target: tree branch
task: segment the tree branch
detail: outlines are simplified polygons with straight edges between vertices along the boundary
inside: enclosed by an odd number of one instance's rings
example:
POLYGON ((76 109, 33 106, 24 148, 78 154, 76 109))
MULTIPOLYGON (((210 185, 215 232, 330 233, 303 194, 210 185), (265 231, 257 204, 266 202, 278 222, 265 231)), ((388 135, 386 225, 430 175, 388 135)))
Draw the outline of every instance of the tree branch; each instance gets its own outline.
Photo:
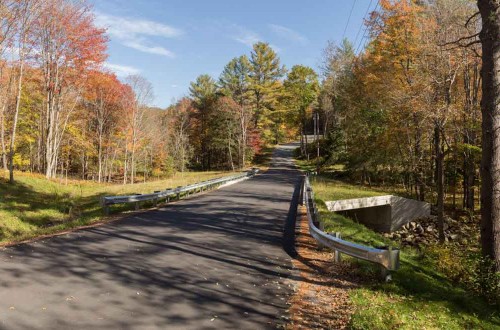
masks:
POLYGON ((468 18, 465 24, 465 27, 468 27, 469 24, 472 20, 473 19, 481 13, 479 11, 475 13, 470 17, 468 18))
MULTIPOLYGON (((479 31, 478 33, 469 36, 463 37, 462 37, 454 41, 443 43, 445 44, 438 44, 438 46, 442 47, 452 45, 457 45, 462 46, 461 42, 464 41, 471 39, 476 38, 480 35, 479 31)), ((476 42, 480 42, 477 40, 473 41, 476 42)))

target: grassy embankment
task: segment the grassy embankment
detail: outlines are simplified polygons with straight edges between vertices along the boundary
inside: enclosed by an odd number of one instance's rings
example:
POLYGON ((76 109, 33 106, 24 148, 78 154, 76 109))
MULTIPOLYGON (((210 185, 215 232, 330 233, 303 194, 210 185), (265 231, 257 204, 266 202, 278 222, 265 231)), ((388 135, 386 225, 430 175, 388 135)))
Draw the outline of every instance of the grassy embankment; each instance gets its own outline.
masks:
MULTIPOLYGON (((0 173, 0 244, 15 242, 33 238, 38 236, 56 233, 77 227, 91 224, 103 220, 103 214, 99 202, 101 196, 112 195, 122 195, 138 193, 152 193, 153 191, 190 184, 230 174, 226 172, 188 172, 175 174, 171 179, 130 185, 112 184, 99 184, 94 182, 73 180, 69 181, 67 185, 57 180, 46 180, 42 175, 16 173, 16 183, 12 185, 7 182, 6 173, 0 173)), ((133 209, 133 205, 117 205, 112 210, 124 211, 133 209)))
MULTIPOLYGON (((380 269, 371 264, 346 257, 346 262, 355 263, 362 277, 367 279, 367 284, 357 289, 353 289, 350 296, 356 310, 351 320, 350 328, 357 329, 500 329, 500 312, 499 307, 489 304, 486 300, 463 288, 438 271, 437 265, 440 261, 435 259, 424 250, 419 250, 404 247, 401 251, 401 268, 393 274, 393 281, 389 283, 381 283, 377 279, 380 269)), ((394 192, 398 188, 377 190, 320 177, 312 182, 316 200, 327 231, 342 233, 344 239, 371 246, 389 246, 399 247, 397 243, 345 217, 327 211, 324 201, 375 196, 394 192)), ((298 165, 306 169, 305 163, 298 165)))

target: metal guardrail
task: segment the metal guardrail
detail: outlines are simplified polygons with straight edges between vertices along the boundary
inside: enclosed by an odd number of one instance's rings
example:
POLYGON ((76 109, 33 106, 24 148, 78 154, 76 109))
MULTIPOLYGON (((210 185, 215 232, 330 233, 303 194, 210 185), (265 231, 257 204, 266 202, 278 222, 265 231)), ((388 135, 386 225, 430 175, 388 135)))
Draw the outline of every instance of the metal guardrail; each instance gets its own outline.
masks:
POLYGON ((306 175, 303 186, 303 202, 307 209, 307 214, 309 225, 310 235, 322 246, 328 247, 334 251, 334 257, 336 262, 340 261, 342 253, 353 257, 375 263, 381 265, 382 276, 385 281, 391 280, 391 271, 396 271, 399 267, 399 257, 400 251, 397 249, 387 248, 375 248, 366 246, 343 240, 340 233, 329 234, 323 231, 323 227, 317 207, 314 198, 314 194, 309 181, 309 177, 306 175))
POLYGON ((257 174, 259 170, 257 169, 252 169, 252 170, 241 174, 223 177, 197 183, 185 186, 180 186, 176 188, 168 188, 163 191, 158 191, 151 194, 140 194, 121 196, 106 196, 101 198, 101 206, 103 207, 105 214, 109 214, 109 206, 116 204, 120 204, 135 203, 136 210, 139 209, 140 202, 146 202, 151 201, 156 205, 160 199, 165 199, 168 203, 172 197, 180 199, 181 194, 185 194, 196 193, 197 189, 200 192, 213 189, 227 183, 238 180, 242 180, 253 176, 257 174))

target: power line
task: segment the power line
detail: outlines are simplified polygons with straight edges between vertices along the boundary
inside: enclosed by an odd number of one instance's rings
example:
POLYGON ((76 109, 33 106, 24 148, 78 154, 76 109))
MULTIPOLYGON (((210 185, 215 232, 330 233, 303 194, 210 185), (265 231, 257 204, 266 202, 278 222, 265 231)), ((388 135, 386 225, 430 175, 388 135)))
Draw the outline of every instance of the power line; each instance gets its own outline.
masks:
POLYGON ((342 39, 342 41, 345 37, 346 32, 349 25, 352 14, 356 4, 357 0, 354 0, 351 10, 348 17, 347 23, 345 27, 342 39))
MULTIPOLYGON (((365 25, 363 36, 361 39, 359 44, 357 48, 356 49, 355 53, 357 54, 363 44, 366 45, 366 43, 363 43, 363 40, 367 37, 366 33, 368 32, 368 27, 369 26, 365 25)), ((373 11, 377 11, 377 10, 380 5, 380 1, 378 0, 376 5, 373 11)))
POLYGON ((360 25, 360 26, 356 35, 356 37, 354 41, 353 46, 356 46, 357 44, 358 39, 362 29, 364 25, 364 23, 369 13, 371 6, 373 2, 373 0, 370 0, 368 7, 364 15, 363 20, 360 25))

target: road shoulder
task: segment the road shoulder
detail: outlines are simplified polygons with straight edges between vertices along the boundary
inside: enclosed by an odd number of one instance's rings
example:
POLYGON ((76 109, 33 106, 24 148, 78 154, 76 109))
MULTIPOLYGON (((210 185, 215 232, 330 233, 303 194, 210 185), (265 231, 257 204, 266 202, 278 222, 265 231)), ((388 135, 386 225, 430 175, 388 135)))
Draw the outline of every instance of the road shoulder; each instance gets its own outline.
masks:
POLYGON ((350 265, 346 263, 340 263, 336 264, 332 262, 333 254, 327 250, 319 250, 315 241, 310 235, 304 206, 299 206, 297 216, 296 239, 295 243, 297 255, 293 260, 293 267, 300 273, 300 278, 294 285, 295 291, 289 300, 290 310, 290 319, 286 329, 346 329, 354 310, 349 298, 350 291, 359 286, 359 280, 354 276, 350 265))

